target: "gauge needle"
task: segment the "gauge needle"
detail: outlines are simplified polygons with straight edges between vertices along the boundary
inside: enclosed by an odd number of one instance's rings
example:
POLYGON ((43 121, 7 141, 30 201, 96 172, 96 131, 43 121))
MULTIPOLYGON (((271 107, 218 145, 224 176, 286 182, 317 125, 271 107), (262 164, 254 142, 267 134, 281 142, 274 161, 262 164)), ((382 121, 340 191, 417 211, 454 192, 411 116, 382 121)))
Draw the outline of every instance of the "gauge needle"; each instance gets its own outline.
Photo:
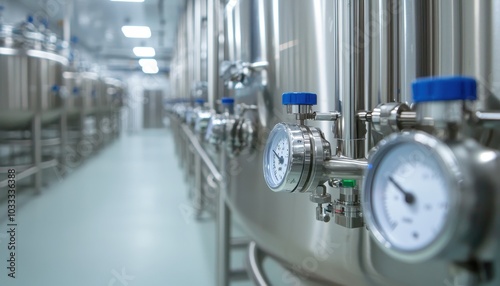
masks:
POLYGON ((279 159, 279 163, 282 164, 284 163, 284 159, 281 155, 281 157, 277 154, 275 150, 273 150, 273 152, 278 159, 279 159))
POLYGON ((389 175, 389 179, 396 187, 404 196, 405 197, 405 201, 406 203, 411 205, 415 202, 415 198, 414 195, 406 191, 390 176, 389 175))

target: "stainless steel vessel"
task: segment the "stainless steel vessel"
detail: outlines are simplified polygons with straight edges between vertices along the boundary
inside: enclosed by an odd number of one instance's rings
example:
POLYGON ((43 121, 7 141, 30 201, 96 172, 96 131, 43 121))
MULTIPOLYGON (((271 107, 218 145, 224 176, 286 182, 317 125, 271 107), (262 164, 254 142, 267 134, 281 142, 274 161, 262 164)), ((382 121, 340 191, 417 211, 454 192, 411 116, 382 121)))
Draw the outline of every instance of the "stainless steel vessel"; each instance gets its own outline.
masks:
MULTIPOLYGON (((80 73, 67 71, 63 73, 65 91, 66 95, 66 105, 65 107, 68 120, 79 119, 81 113, 84 113, 84 104, 87 99, 82 92, 82 79, 80 73)), ((87 97, 90 95, 86 95, 87 97)))
POLYGON ((99 89, 99 78, 98 74, 90 72, 81 72, 82 88, 82 95, 84 99, 83 107, 86 114, 90 115, 96 113, 98 109, 98 99, 100 90, 99 89))
MULTIPOLYGON (((359 111, 373 110, 382 103, 402 103, 413 105, 410 86, 416 78, 434 75, 467 75, 475 77, 479 83, 478 110, 498 110, 499 97, 495 82, 498 75, 495 65, 499 63, 493 47, 498 43, 496 18, 500 5, 497 1, 431 1, 389 0, 365 1, 233 0, 223 2, 225 13, 225 54, 208 53, 220 61, 227 60, 233 67, 221 71, 231 88, 222 93, 233 95, 237 103, 258 105, 256 117, 257 145, 232 157, 222 171, 228 181, 228 203, 235 217, 261 248, 282 262, 293 272, 303 276, 297 279, 285 271, 282 278, 283 284, 300 284, 312 279, 324 284, 359 285, 453 285, 448 276, 449 261, 433 261, 422 263, 403 263, 388 255, 375 245, 366 228, 346 228, 334 223, 314 221, 315 211, 308 194, 287 194, 271 192, 265 182, 262 173, 262 151, 270 130, 277 122, 294 122, 295 118, 286 114, 281 102, 281 94, 292 90, 318 93, 318 106, 314 109, 320 112, 336 111, 341 115, 334 123, 308 121, 308 125, 320 128, 332 146, 332 153, 343 158, 365 160, 373 147, 387 134, 359 120, 359 111), (265 63, 264 68, 252 69, 257 62, 265 63)), ((498 136, 496 132, 479 127, 469 132, 482 144, 498 149, 498 136)), ((195 72, 186 64, 173 63, 172 70, 179 70, 177 82, 184 82, 195 72)), ((209 81, 209 94, 218 88, 220 81, 209 81)), ((183 39, 181 53, 190 49, 190 42, 183 39)), ((176 86, 177 97, 186 97, 188 93, 176 86)), ((498 285, 499 278, 495 276, 484 285, 498 285)), ((498 269, 498 258, 494 258, 492 269, 498 269)), ((332 196, 338 196, 338 190, 328 189, 332 196)), ((217 3, 209 2, 209 7, 217 7, 217 3)), ((221 39, 216 32, 211 38, 221 39)))
MULTIPOLYGON (((491 40, 479 39, 473 42, 457 40, 471 30, 482 36, 496 28, 490 16, 499 6, 493 1, 432 2, 394 1, 313 1, 275 1, 262 5, 267 14, 260 18, 269 20, 266 39, 275 39, 268 49, 269 73, 268 92, 258 108, 268 112, 270 118, 262 127, 269 127, 280 121, 295 121, 284 115, 279 96, 286 91, 305 91, 318 93, 318 111, 342 111, 342 120, 335 134, 328 132, 330 124, 311 124, 322 129, 331 143, 338 143, 331 149, 351 158, 364 158, 368 149, 375 145, 369 129, 365 136, 365 127, 356 122, 355 111, 374 108, 380 103, 395 101, 411 103, 410 84, 415 78, 428 75, 453 74, 471 74, 482 81, 482 103, 486 99, 495 101, 498 95, 492 92, 493 87, 483 75, 487 70, 490 78, 495 78, 487 59, 495 57, 484 52, 490 50, 491 40), (457 32, 458 21, 463 30, 457 32)), ((384 254, 373 245, 365 229, 346 229, 333 224, 312 221, 306 218, 314 213, 306 194, 293 196, 269 192, 257 168, 262 165, 261 155, 249 155, 237 159, 236 172, 231 175, 231 204, 233 210, 262 248, 291 264, 293 269, 302 270, 308 276, 318 276, 340 284, 353 285, 420 285, 424 283, 445 283, 447 274, 446 263, 403 264, 384 254), (330 251, 325 260, 319 259, 318 252, 324 252, 326 244, 330 251), (241 186, 255 186, 242 191, 241 186)), ((263 128, 260 138, 267 136, 263 128)), ((488 108, 495 108, 495 104, 487 104, 488 108)))
POLYGON ((42 124, 51 123, 59 117, 62 107, 62 100, 59 93, 60 88, 63 82, 62 75, 64 68, 67 64, 67 59, 50 49, 51 45, 46 45, 45 35, 37 31, 31 23, 25 23, 19 26, 14 27, 6 25, 1 25, 0 70, 2 76, 0 87, 0 129, 23 129, 28 128, 35 112, 42 112, 42 124))

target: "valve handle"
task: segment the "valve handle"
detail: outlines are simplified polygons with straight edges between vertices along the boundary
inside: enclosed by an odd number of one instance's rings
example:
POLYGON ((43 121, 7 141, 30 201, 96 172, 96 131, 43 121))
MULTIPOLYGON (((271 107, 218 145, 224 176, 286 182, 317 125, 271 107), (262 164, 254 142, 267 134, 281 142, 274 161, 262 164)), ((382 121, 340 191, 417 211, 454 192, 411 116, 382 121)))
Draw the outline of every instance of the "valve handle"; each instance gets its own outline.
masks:
POLYGON ((447 77, 428 77, 415 80, 412 84, 413 98, 415 103, 422 102, 448 101, 453 100, 468 100, 473 101, 477 99, 477 86, 475 78, 460 76, 449 76, 447 77))
POLYGON ((284 93, 282 96, 282 104, 285 105, 316 105, 317 103, 317 96, 315 93, 301 92, 287 92, 289 93, 284 93))

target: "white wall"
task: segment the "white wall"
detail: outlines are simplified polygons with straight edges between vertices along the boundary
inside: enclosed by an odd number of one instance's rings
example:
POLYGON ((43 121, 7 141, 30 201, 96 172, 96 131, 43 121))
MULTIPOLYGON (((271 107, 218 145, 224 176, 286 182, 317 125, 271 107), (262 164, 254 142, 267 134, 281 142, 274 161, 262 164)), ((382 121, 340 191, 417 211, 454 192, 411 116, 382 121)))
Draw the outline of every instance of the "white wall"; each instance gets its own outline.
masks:
POLYGON ((122 113, 122 127, 128 132, 137 132, 143 129, 143 118, 144 90, 148 89, 153 90, 162 90, 164 97, 168 97, 170 93, 170 79, 164 75, 159 74, 157 75, 147 75, 141 72, 128 73, 124 72, 118 73, 109 73, 110 76, 120 79, 127 84, 128 93, 128 98, 122 113))

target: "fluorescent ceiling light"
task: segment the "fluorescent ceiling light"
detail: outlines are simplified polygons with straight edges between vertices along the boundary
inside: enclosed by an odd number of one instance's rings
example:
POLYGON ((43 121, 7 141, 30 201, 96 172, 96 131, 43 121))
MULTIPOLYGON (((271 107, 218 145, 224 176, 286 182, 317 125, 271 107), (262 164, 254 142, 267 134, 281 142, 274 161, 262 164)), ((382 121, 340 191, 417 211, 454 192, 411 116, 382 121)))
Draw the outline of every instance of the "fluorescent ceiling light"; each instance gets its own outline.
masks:
POLYGON ((144 0, 111 0, 109 1, 116 2, 144 2, 144 0))
POLYGON ((124 35, 129 38, 150 38, 151 36, 151 31, 149 27, 147 26, 124 26, 121 28, 124 35))
POLYGON ((157 54, 155 54, 155 49, 151 47, 137 47, 133 48, 133 50, 134 54, 138 57, 153 57, 157 54))
POLYGON ((143 72, 147 74, 157 74, 159 72, 159 68, 156 66, 144 66, 142 69, 143 72))
POLYGON ((141 67, 152 66, 152 67, 157 66, 157 61, 154 59, 141 59, 140 58, 139 63, 141 67))

